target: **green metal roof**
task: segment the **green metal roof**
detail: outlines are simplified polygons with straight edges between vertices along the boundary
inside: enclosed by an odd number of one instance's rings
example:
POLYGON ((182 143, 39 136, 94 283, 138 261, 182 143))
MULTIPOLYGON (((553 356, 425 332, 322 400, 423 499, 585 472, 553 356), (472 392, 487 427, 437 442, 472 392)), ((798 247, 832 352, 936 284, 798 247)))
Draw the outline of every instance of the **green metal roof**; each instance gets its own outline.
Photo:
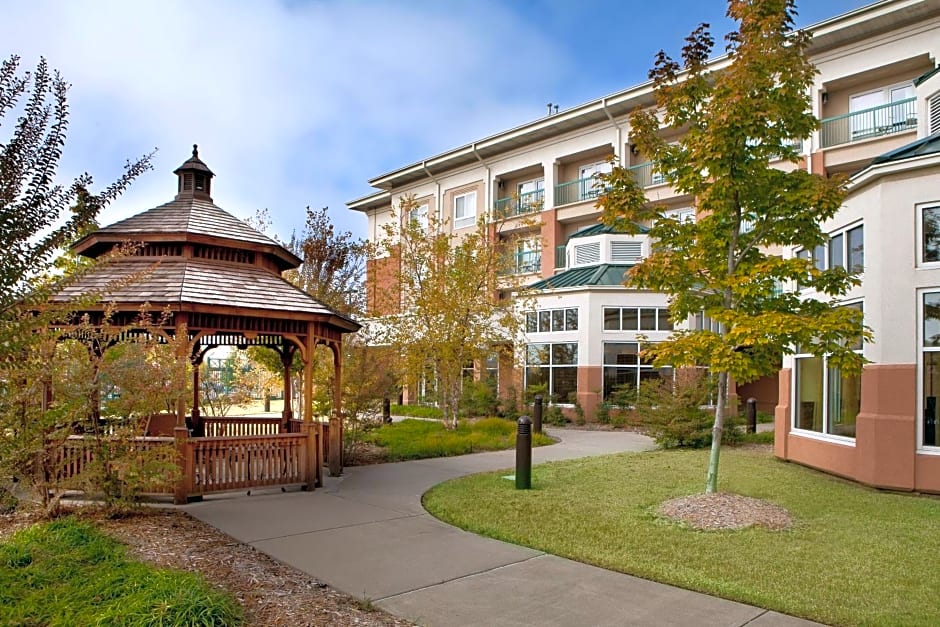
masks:
POLYGON ((940 132, 938 132, 881 155, 873 159, 870 164, 871 165, 900 161, 912 157, 940 153, 940 132))
MULTIPOLYGON (((602 223, 598 223, 581 229, 570 236, 569 239, 575 238, 586 237, 604 234, 617 233, 625 233, 622 231, 617 231, 614 227, 606 225, 602 223)), ((648 228, 638 224, 639 233, 644 233, 648 232, 648 228)))
POLYGON ((940 72, 940 65, 918 77, 913 80, 913 84, 915 87, 919 85, 933 76, 940 72))
POLYGON ((592 286, 617 286, 623 284, 625 272, 634 266, 622 264, 603 264, 570 269, 545 279, 536 282, 529 286, 531 289, 540 290, 569 287, 592 286))

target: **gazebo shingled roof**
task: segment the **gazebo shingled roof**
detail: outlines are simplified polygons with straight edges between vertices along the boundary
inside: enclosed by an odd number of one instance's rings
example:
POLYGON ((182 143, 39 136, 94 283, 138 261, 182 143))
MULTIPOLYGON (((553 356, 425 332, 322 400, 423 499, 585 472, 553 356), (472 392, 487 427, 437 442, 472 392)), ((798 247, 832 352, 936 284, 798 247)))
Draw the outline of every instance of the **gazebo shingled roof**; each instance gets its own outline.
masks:
MULTIPOLYGON (((291 422, 289 372, 294 353, 299 351, 304 361, 304 422, 312 421, 312 387, 313 353, 318 343, 328 346, 334 354, 334 417, 339 417, 342 334, 357 331, 362 326, 350 317, 335 311, 284 279, 280 272, 298 267, 303 261, 270 238, 215 205, 209 195, 213 173, 198 157, 195 144, 192 156, 174 172, 178 178, 178 191, 175 200, 97 230, 74 243, 73 252, 96 259, 126 241, 139 244, 133 254, 118 256, 95 266, 53 297, 61 303, 89 293, 101 294, 98 304, 85 308, 92 321, 99 320, 107 302, 120 322, 129 323, 146 303, 154 313, 169 311, 170 318, 163 330, 168 335, 187 333, 192 363, 198 365, 209 348, 221 345, 263 345, 279 351, 285 368, 285 395, 284 428, 289 430, 291 422)), ((197 436, 201 432, 198 399, 194 395, 191 424, 197 436)), ((182 424, 186 406, 177 407, 177 424, 182 424)), ((330 435, 341 438, 339 426, 330 435)))

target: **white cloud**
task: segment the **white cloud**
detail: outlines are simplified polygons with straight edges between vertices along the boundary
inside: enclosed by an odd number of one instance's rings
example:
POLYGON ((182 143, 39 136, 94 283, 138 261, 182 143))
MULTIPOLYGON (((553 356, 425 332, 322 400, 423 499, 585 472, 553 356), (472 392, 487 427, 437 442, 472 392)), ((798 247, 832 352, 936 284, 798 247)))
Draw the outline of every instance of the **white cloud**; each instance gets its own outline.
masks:
POLYGON ((169 200, 176 189, 171 171, 189 156, 191 143, 200 143, 200 155, 219 176, 213 191, 217 204, 245 218, 261 207, 269 207, 278 233, 285 235, 302 224, 304 205, 330 205, 335 223, 362 232, 361 220, 343 208, 343 202, 369 192, 368 178, 540 115, 545 93, 532 93, 568 67, 535 25, 490 2, 406 4, 331 1, 282 3, 241 1, 59 1, 3 2, 0 38, 12 53, 23 55, 23 69, 33 66, 41 54, 71 82, 71 130, 61 173, 66 177, 87 169, 103 184, 117 175, 124 161, 159 146, 154 171, 144 176, 102 219, 107 223, 169 200))

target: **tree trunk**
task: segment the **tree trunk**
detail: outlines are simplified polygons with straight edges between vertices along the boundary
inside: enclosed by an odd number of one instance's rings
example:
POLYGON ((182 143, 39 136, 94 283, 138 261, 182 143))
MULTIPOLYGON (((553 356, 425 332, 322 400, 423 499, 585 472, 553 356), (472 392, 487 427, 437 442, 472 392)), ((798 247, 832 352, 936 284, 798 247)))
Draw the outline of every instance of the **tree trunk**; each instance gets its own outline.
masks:
POLYGON ((716 406, 714 423, 712 433, 713 440, 712 441, 705 490, 706 494, 717 492, 719 456, 721 446, 724 418, 727 401, 727 392, 728 372, 720 372, 718 376, 718 394, 716 406))

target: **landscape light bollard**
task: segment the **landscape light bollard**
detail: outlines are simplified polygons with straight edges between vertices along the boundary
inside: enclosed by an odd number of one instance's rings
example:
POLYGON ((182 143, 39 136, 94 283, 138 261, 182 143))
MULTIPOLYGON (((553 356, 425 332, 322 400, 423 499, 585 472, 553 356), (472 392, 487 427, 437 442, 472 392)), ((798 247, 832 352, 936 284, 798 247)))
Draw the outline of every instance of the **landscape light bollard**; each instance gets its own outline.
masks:
POLYGON ((535 433, 542 433, 542 423, 543 401, 543 397, 540 395, 535 395, 533 409, 533 429, 535 433))
POLYGON ((515 485, 516 489, 531 489, 532 446, 532 420, 527 416, 523 416, 518 419, 517 427, 515 485))
POLYGON ((757 403, 757 399, 752 397, 747 399, 746 404, 746 429, 748 433, 756 433, 757 423, 757 411, 756 407, 757 403))
POLYGON ((392 422, 390 407, 390 400, 387 396, 383 400, 383 407, 382 411, 383 421, 384 424, 391 424, 392 422))

